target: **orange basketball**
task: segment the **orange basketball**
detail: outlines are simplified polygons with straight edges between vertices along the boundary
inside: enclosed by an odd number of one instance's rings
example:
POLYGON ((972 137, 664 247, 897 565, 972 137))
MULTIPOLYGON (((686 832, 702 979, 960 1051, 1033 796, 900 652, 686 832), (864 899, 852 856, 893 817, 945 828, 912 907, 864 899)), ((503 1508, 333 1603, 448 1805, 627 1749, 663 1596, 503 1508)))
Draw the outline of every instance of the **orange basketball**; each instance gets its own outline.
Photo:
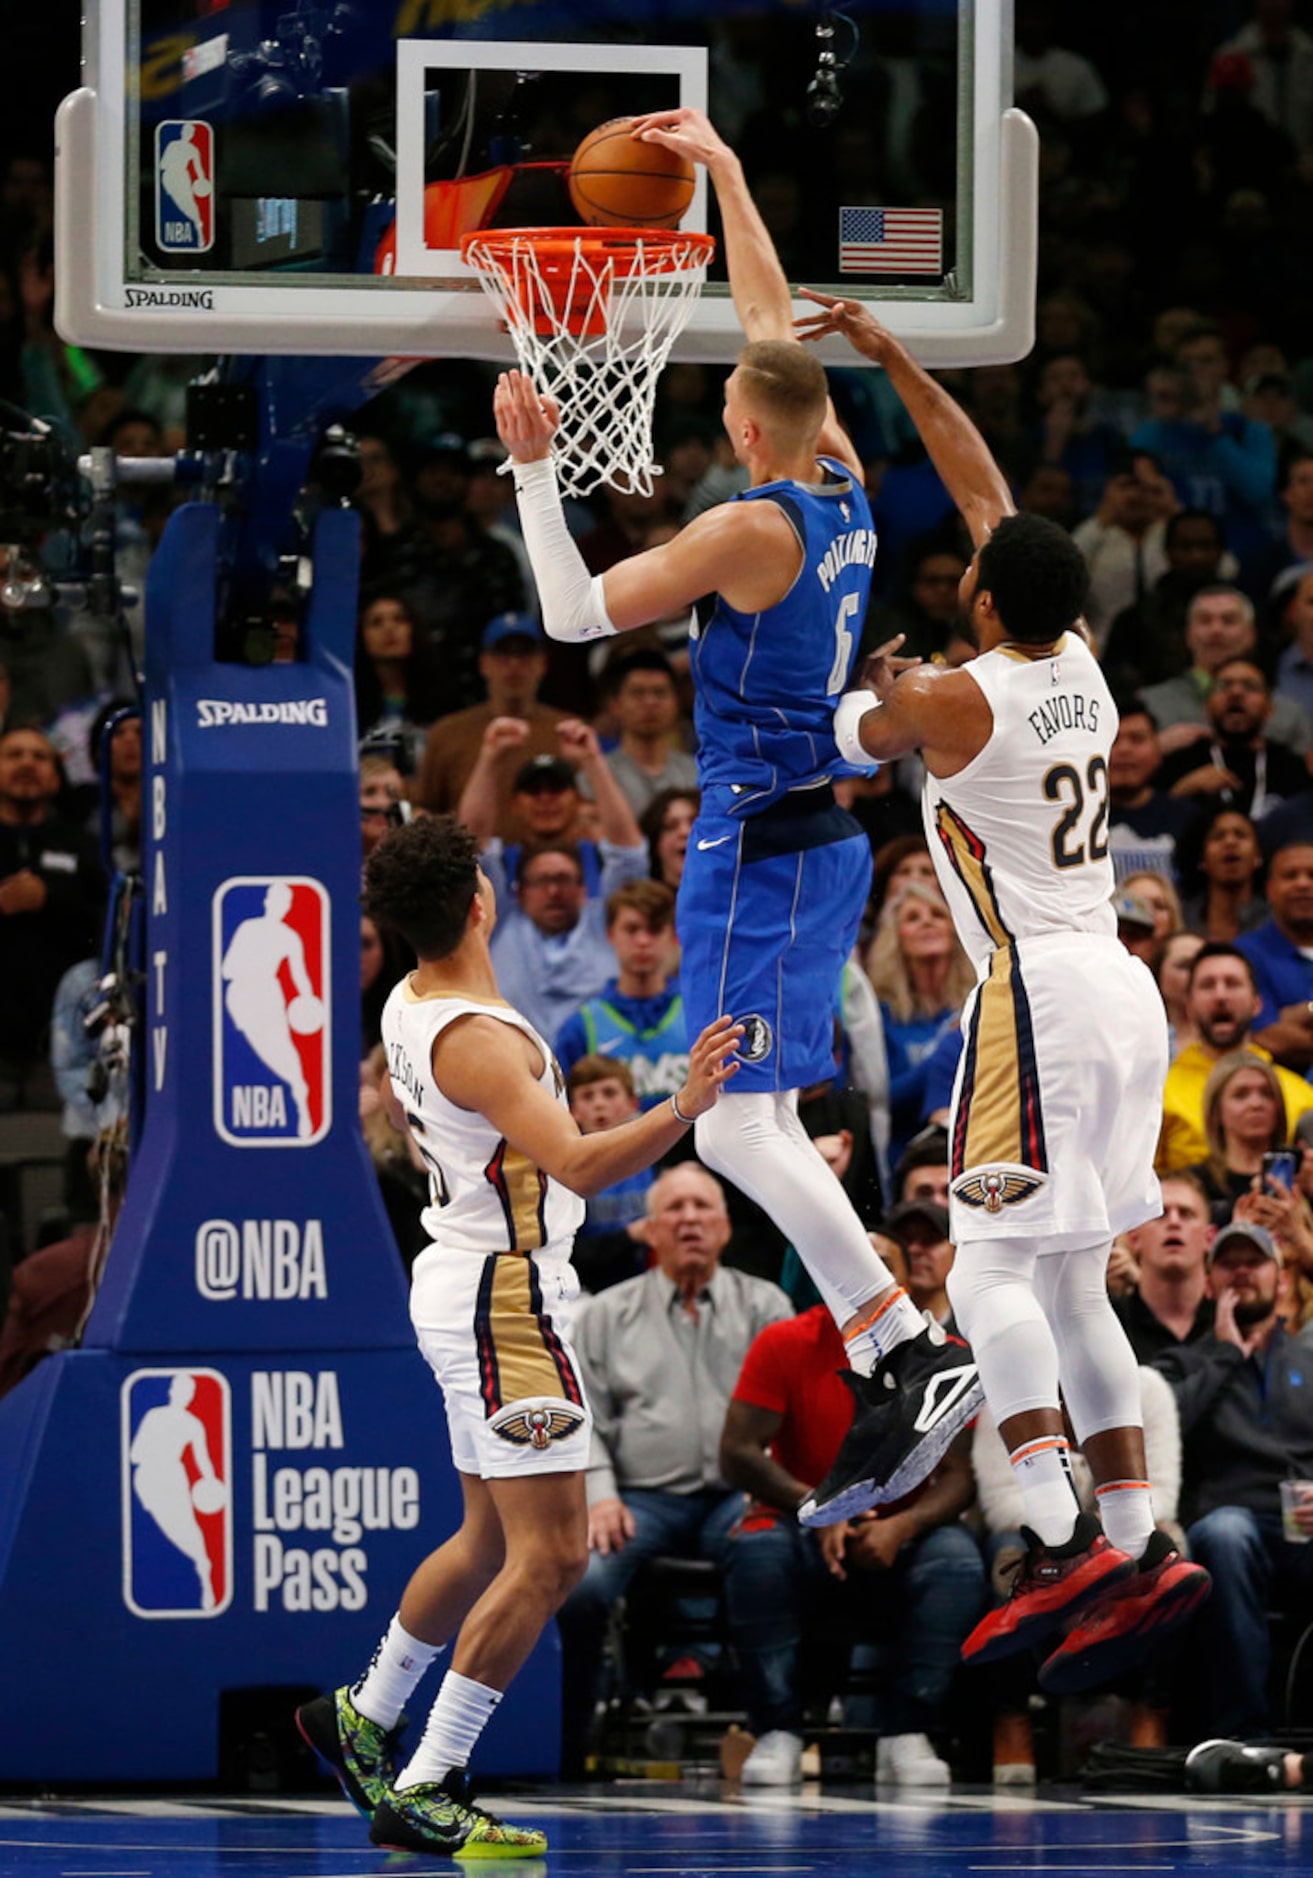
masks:
POLYGON ((637 140, 630 135, 634 117, 621 117, 602 124, 583 140, 574 154, 567 180, 575 210, 584 222, 593 226, 677 228, 694 194, 694 165, 684 157, 657 144, 637 140))

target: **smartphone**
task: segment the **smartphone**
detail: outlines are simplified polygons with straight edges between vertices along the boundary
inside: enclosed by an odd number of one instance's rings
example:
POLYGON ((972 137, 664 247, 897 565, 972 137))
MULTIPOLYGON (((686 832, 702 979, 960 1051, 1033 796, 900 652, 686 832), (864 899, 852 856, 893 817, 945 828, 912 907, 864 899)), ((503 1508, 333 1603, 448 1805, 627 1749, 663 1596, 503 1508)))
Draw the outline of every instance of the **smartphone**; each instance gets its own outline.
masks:
POLYGON ((1299 1165, 1299 1155, 1293 1150, 1279 1150, 1265 1153, 1262 1158, 1262 1176, 1265 1187, 1269 1186, 1288 1192, 1293 1190, 1299 1165))

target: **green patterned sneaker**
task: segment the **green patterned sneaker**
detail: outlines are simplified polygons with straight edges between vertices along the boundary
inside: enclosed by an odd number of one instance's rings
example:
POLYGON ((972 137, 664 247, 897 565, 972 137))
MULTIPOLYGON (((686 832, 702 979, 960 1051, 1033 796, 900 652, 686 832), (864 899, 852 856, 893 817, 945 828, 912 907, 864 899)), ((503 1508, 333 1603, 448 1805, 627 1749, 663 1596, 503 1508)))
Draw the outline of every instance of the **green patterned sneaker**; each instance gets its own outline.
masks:
POLYGON ((393 1789, 378 1804, 371 1823, 371 1841, 384 1849, 443 1854, 466 1861, 540 1857, 548 1848, 544 1832, 508 1825, 472 1802, 467 1772, 453 1769, 442 1783, 422 1783, 401 1791, 393 1789))
POLYGON ((344 1686, 297 1709, 295 1719, 299 1732, 335 1776, 347 1797, 368 1820, 388 1793, 395 1770, 394 1758, 405 1723, 404 1715, 390 1731, 361 1714, 352 1704, 349 1687, 344 1686))

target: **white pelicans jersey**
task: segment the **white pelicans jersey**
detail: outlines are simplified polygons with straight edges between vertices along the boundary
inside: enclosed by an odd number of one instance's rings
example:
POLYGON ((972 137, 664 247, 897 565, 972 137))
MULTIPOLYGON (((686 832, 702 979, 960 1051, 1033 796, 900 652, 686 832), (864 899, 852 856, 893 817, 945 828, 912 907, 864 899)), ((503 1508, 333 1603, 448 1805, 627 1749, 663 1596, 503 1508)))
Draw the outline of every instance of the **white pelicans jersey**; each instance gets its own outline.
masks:
POLYGON ((923 813, 937 873, 980 979, 962 1011, 963 1042, 950 1123, 950 1215, 954 1243, 1021 1235, 1039 1238, 1049 1252, 1104 1243, 1162 1210, 1153 1164, 1168 1052, 1162 1001, 1147 968, 1117 940, 1108 839, 1108 759, 1118 719, 1099 666, 1083 639, 1070 632, 1042 659, 1000 646, 963 668, 979 686, 994 713, 990 738, 972 763, 948 780, 926 776, 923 813))
POLYGON ((1108 759, 1119 721, 1099 664, 1082 637, 1069 631, 1047 657, 1033 658, 1010 646, 1000 646, 959 669, 979 686, 994 713, 990 739, 970 764, 947 780, 927 774, 923 795, 924 823, 935 867, 962 943, 983 977, 996 950, 1024 940, 1056 934, 1115 936, 1114 875, 1108 840, 1108 759))
POLYGON ((570 1239, 584 1220, 585 1202, 511 1146, 482 1115, 457 1106, 441 1093, 432 1076, 432 1050, 437 1037, 456 1019, 473 1014, 493 1018, 523 1032, 541 1052, 543 1068, 538 1081, 566 1108, 564 1080, 549 1046, 526 1019, 503 1001, 440 995, 418 996, 406 977, 393 989, 383 1012, 382 1027, 389 1077, 430 1176, 430 1203, 421 1216, 426 1231, 438 1247, 479 1254, 532 1253, 570 1239))

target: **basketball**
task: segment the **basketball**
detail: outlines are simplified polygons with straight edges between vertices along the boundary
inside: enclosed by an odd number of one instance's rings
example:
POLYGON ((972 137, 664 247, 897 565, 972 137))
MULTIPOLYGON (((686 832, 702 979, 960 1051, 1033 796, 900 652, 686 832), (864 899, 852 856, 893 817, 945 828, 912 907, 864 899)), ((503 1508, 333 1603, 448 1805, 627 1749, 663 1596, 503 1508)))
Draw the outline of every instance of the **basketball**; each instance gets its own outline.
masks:
POLYGON ((635 118, 621 117, 600 125, 581 142, 572 159, 568 180, 571 199, 582 220, 590 226, 677 229, 694 193, 694 165, 680 154, 653 143, 638 141, 629 134, 635 118))
POLYGON ((316 996, 303 994, 293 998, 287 1008, 287 1017, 290 1029, 297 1035, 310 1035, 318 1033, 323 1028, 325 1015, 323 1001, 316 996))
POLYGON ((200 1477, 193 1485, 191 1493, 192 1501, 196 1511, 202 1515, 210 1515, 220 1512, 227 1505, 227 1490, 223 1482, 214 1477, 200 1477))

